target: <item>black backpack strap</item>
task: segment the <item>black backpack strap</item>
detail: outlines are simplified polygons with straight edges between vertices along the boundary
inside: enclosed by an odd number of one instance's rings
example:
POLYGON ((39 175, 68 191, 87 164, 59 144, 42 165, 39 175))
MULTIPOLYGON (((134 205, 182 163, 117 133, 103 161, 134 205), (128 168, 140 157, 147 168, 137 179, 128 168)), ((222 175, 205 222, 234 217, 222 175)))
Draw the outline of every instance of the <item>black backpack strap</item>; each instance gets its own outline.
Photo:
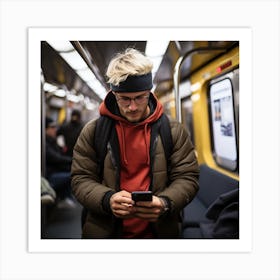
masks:
POLYGON ((104 160, 107 152, 107 145, 109 141, 112 130, 113 129, 114 121, 110 118, 106 116, 100 116, 100 117, 96 122, 96 126, 94 136, 94 148, 96 153, 97 159, 98 170, 100 181, 102 181, 104 164, 104 160))
MULTIPOLYGON (((152 163, 154 160, 155 138, 159 135, 160 135, 164 150, 166 160, 167 164, 167 175, 169 179, 170 177, 171 165, 171 157, 173 149, 173 143, 171 131, 170 122, 168 118, 164 113, 152 126, 151 129, 151 144, 153 144, 153 146, 151 145, 150 149, 150 153, 152 157, 152 163)), ((150 174, 150 175, 152 179, 152 170, 150 174)))
MULTIPOLYGON (((113 128, 114 122, 113 120, 105 116, 101 116, 97 119, 94 133, 94 137, 93 141, 94 147, 96 154, 97 165, 100 182, 102 181, 103 177, 104 162, 107 151, 107 147, 111 134, 113 128)), ((84 206, 82 211, 81 218, 81 226, 83 227, 84 224, 86 220, 86 218, 88 211, 84 206)))
POLYGON ((173 149, 173 143, 171 131, 170 122, 168 118, 165 114, 163 114, 160 119, 160 129, 159 131, 164 148, 165 155, 167 162, 167 169, 168 179, 171 169, 171 163, 170 165, 172 151, 173 149))

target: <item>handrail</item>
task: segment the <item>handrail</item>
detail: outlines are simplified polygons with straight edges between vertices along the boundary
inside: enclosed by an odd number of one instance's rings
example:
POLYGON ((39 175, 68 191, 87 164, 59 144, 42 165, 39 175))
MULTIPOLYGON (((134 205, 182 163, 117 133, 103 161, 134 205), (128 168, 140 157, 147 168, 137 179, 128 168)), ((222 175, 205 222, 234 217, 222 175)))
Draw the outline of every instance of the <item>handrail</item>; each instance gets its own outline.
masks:
POLYGON ((181 123, 182 122, 181 109, 181 102, 179 90, 179 87, 181 75, 181 67, 185 59, 190 55, 197 52, 202 52, 215 51, 219 50, 222 51, 226 51, 227 49, 223 47, 215 47, 211 46, 213 47, 199 47, 191 50, 185 53, 184 55, 180 56, 175 65, 174 70, 173 79, 174 83, 175 99, 176 117, 177 121, 181 123))

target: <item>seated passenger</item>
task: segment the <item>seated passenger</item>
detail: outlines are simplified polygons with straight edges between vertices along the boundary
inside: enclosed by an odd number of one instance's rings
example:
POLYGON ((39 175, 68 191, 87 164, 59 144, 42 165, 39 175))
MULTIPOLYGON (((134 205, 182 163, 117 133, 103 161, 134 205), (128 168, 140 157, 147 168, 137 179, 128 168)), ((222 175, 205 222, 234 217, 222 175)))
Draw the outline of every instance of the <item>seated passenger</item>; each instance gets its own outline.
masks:
POLYGON ((73 155, 73 149, 77 140, 78 137, 83 127, 83 125, 81 121, 81 112, 78 110, 73 110, 71 114, 71 121, 64 124, 58 129, 57 134, 58 136, 62 136, 64 140, 65 144, 65 154, 72 157, 73 155))
POLYGON ((56 132, 57 134, 57 127, 55 122, 50 118, 46 118, 45 131, 46 129, 46 177, 49 182, 55 191, 59 200, 57 207, 73 207, 76 205, 72 199, 71 190, 71 185, 70 170, 71 166, 72 158, 63 154, 62 150, 57 143, 56 132))
POLYGON ((50 204, 55 204, 56 194, 54 190, 50 185, 48 181, 43 177, 41 175, 41 203, 45 205, 50 204))

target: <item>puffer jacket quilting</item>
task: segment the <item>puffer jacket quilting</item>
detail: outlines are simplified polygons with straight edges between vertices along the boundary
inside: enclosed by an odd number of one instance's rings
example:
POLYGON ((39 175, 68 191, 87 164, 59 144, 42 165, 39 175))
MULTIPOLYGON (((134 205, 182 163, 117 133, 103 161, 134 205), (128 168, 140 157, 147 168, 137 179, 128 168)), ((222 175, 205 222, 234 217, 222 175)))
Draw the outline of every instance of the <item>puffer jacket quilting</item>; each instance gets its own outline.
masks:
MULTIPOLYGON (((102 202, 104 195, 109 191, 118 191, 118 186, 117 182, 118 174, 115 161, 110 147, 104 161, 104 171, 103 182, 99 184, 97 161, 93 143, 96 121, 90 121, 84 128, 75 146, 72 167, 72 186, 73 192, 77 199, 89 212, 83 231, 83 238, 118 238, 116 227, 120 222, 103 209, 102 202)), ((180 212, 194 197, 198 189, 198 177, 199 171, 194 149, 187 132, 177 121, 170 121, 171 131, 174 146, 171 158, 171 167, 170 178, 167 177, 167 171, 164 150, 160 137, 156 138, 154 155, 150 156, 154 159, 152 169, 152 190, 155 195, 168 197, 171 203, 171 210, 169 215, 164 216, 155 223, 154 227, 159 238, 175 238, 179 236, 179 216, 180 212), (168 178, 172 182, 167 186, 168 178)))

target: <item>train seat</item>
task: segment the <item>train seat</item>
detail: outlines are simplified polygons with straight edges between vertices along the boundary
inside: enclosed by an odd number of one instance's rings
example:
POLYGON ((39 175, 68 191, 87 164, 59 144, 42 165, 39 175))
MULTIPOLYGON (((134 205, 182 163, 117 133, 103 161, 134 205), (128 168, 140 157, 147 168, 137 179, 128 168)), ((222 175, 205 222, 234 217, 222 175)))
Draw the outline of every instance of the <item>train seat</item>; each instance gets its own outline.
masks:
POLYGON ((218 198, 222 195, 229 193, 234 190, 239 189, 239 181, 232 178, 228 176, 222 174, 213 169, 209 168, 208 166, 203 164, 200 168, 199 186, 200 188, 196 196, 189 205, 186 206, 183 210, 183 215, 182 232, 183 238, 203 238, 203 236, 200 229, 202 224, 209 224, 213 222, 213 221, 207 218, 206 214, 209 209, 218 198))

